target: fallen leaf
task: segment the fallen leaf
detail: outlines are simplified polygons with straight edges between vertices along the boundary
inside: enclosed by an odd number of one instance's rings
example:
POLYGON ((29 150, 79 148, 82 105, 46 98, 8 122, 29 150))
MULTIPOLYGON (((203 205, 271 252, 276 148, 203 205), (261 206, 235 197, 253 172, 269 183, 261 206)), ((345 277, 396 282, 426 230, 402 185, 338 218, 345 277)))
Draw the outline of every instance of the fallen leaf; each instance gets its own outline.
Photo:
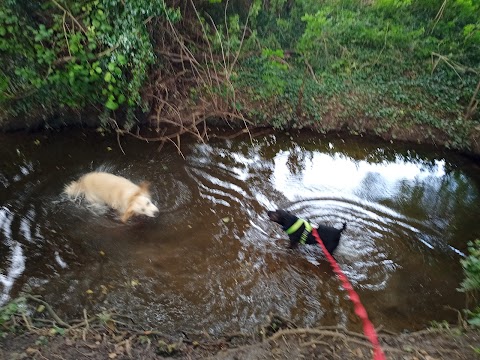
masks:
POLYGON ((221 219, 223 220, 222 221, 225 223, 231 222, 229 221, 231 220, 230 217, 225 217, 221 219))
POLYGON ((109 356, 110 359, 115 359, 117 356, 117 354, 115 353, 110 353, 109 356))
POLYGON ((101 256, 105 256, 105 252, 102 250, 99 252, 101 256))
POLYGON ((107 147, 107 151, 112 151, 112 148, 111 147, 107 147))
POLYGON ((106 295, 108 292, 108 288, 104 285, 100 285, 100 286, 102 290, 102 294, 106 295))
POLYGON ((93 291, 90 289, 89 289, 85 292, 88 294, 93 294, 93 291))
POLYGON ((112 321, 108 321, 106 324, 106 325, 108 328, 109 329, 112 331, 116 331, 116 326, 114 322, 112 321))
POLYGON ((44 311, 45 310, 45 306, 42 304, 38 306, 36 310, 36 311, 40 313, 44 311))
POLYGON ((25 351, 26 354, 30 356, 36 354, 38 351, 39 350, 34 348, 28 347, 25 351))
POLYGON ((133 286, 134 287, 139 285, 139 281, 137 280, 132 280, 131 282, 131 286, 133 286))

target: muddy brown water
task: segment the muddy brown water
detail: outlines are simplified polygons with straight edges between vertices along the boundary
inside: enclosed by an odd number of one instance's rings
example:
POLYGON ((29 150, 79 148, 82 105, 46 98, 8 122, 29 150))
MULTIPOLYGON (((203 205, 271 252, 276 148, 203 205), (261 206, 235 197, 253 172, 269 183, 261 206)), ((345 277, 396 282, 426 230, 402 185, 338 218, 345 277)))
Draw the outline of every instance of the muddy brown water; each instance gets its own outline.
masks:
POLYGON ((252 139, 213 140, 206 144, 185 139, 182 144, 183 159, 173 146, 166 146, 158 153, 156 145, 129 139, 122 139, 123 155, 114 136, 84 131, 67 131, 58 133, 0 135, 0 303, 4 303, 26 290, 42 295, 65 318, 81 317, 84 308, 93 313, 114 309, 133 318, 137 323, 167 331, 206 331, 214 333, 252 330, 272 312, 288 317, 301 326, 342 325, 355 329, 359 328, 352 306, 318 247, 306 246, 295 251, 287 250, 287 237, 279 226, 268 221, 265 210, 283 207, 313 222, 339 227, 343 221, 348 224, 335 256, 360 296, 374 324, 394 330, 419 329, 434 320, 455 320, 457 315, 451 308, 463 308, 465 298, 457 289, 462 279, 460 260, 467 249, 467 242, 480 236, 479 164, 461 156, 426 147, 393 144, 355 137, 323 136, 306 132, 292 134, 274 133, 252 139), (91 170, 106 170, 138 182, 148 179, 152 184, 152 196, 161 213, 156 219, 138 218, 123 225, 114 212, 68 200, 62 193, 64 184, 91 170))

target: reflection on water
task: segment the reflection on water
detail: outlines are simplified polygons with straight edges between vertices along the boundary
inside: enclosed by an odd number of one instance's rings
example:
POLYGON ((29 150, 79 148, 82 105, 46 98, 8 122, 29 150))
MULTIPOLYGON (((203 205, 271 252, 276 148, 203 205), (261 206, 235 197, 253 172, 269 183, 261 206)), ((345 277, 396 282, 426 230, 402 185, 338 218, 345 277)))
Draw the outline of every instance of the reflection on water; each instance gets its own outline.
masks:
POLYGON ((455 314, 444 307, 463 307, 464 299, 456 290, 462 277, 459 261, 464 254, 467 242, 480 236, 479 166, 457 155, 436 153, 429 149, 415 151, 362 139, 333 140, 306 133, 286 136, 277 134, 251 141, 244 139, 182 144, 185 160, 172 149, 164 149, 159 154, 152 145, 134 141, 123 144, 126 156, 119 150, 115 140, 94 135, 64 133, 32 136, 17 134, 2 137, 0 180, 0 303, 4 303, 27 288, 42 295, 66 317, 78 316, 85 308, 91 311, 114 308, 143 323, 168 331, 183 330, 212 332, 250 330, 263 321, 270 312, 281 314, 304 326, 339 324, 355 328, 359 326, 347 297, 317 246, 306 246, 294 251, 287 250, 287 238, 278 225, 268 222, 265 210, 283 207, 311 221, 338 227, 348 222, 335 256, 361 297, 374 323, 395 330, 420 328, 432 320, 454 319, 455 314), (162 213, 157 219, 137 219, 126 225, 121 223, 115 213, 92 208, 81 202, 73 203, 62 195, 63 185, 86 172, 99 169, 107 170, 137 182, 148 180, 152 182, 153 198, 162 213))

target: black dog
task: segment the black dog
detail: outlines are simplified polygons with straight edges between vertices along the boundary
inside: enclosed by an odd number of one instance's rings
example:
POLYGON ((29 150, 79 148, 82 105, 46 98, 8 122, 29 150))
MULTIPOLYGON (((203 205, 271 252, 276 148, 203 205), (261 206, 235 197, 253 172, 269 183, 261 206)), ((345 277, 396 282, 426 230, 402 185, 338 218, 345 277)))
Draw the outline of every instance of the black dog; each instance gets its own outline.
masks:
MULTIPOLYGON (((317 242, 312 233, 313 227, 305 220, 301 219, 287 211, 280 209, 273 211, 268 211, 267 213, 271 221, 273 221, 280 224, 289 236, 290 242, 290 248, 296 248, 299 243, 304 244, 316 244, 317 242)), ((333 227, 319 225, 317 229, 318 234, 330 254, 336 249, 339 243, 341 234, 346 228, 346 223, 344 223, 342 229, 337 229, 333 227)))

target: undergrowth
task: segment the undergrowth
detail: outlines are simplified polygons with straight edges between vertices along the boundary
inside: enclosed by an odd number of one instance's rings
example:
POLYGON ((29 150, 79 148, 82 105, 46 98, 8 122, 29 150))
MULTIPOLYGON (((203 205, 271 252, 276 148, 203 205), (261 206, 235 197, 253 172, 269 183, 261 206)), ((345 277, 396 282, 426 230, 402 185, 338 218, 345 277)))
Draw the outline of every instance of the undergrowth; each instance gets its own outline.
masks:
POLYGON ((263 53, 244 58, 236 84, 255 106, 250 115, 280 128, 311 125, 322 131, 335 130, 342 126, 354 133, 366 131, 383 134, 394 128, 422 127, 428 132, 424 137, 435 139, 438 130, 449 138, 444 142, 448 147, 464 149, 469 147, 471 130, 480 124, 477 108, 480 65, 480 24, 479 20, 480 2, 460 0, 450 2, 383 0, 369 3, 327 0, 321 3, 306 0, 293 3, 277 0, 262 8, 257 17, 256 38, 263 53), (278 110, 272 113, 267 111, 273 107, 278 110))
POLYGON ((180 11, 167 7, 163 0, 148 1, 138 0, 123 2, 115 0, 100 0, 27 2, 16 0, 6 0, 0 11, 0 47, 2 62, 0 88, 0 106, 6 107, 12 116, 24 116, 41 105, 42 111, 48 115, 60 109, 82 110, 91 106, 95 106, 106 112, 115 110, 124 104, 127 109, 143 108, 148 110, 148 105, 141 99, 141 91, 148 78, 149 67, 156 61, 149 26, 155 18, 166 18, 176 22, 180 17, 180 11))
POLYGON ((466 310, 466 314, 468 318, 468 323, 475 327, 480 328, 480 306, 478 302, 478 295, 480 291, 480 240, 476 240, 468 243, 469 255, 461 261, 465 277, 461 284, 461 288, 459 290, 467 294, 467 299, 471 309, 466 310))
POLYGON ((378 0, 374 1, 340 0, 283 0, 238 2, 214 0, 189 0, 179 8, 175 2, 136 0, 128 2, 117 0, 50 0, 40 3, 7 0, 0 12, 0 48, 3 67, 0 71, 0 119, 22 118, 35 110, 42 116, 64 109, 83 110, 95 108, 105 121, 121 110, 129 114, 127 128, 131 128, 138 112, 150 113, 146 118, 161 133, 158 122, 165 117, 184 128, 184 114, 198 114, 200 105, 204 108, 199 123, 209 116, 237 118, 280 128, 311 126, 323 132, 343 127, 355 133, 366 131, 395 136, 395 128, 426 132, 420 137, 434 140, 442 134, 442 143, 457 149, 469 149, 472 131, 479 128, 480 58, 480 3, 476 0, 378 0))

